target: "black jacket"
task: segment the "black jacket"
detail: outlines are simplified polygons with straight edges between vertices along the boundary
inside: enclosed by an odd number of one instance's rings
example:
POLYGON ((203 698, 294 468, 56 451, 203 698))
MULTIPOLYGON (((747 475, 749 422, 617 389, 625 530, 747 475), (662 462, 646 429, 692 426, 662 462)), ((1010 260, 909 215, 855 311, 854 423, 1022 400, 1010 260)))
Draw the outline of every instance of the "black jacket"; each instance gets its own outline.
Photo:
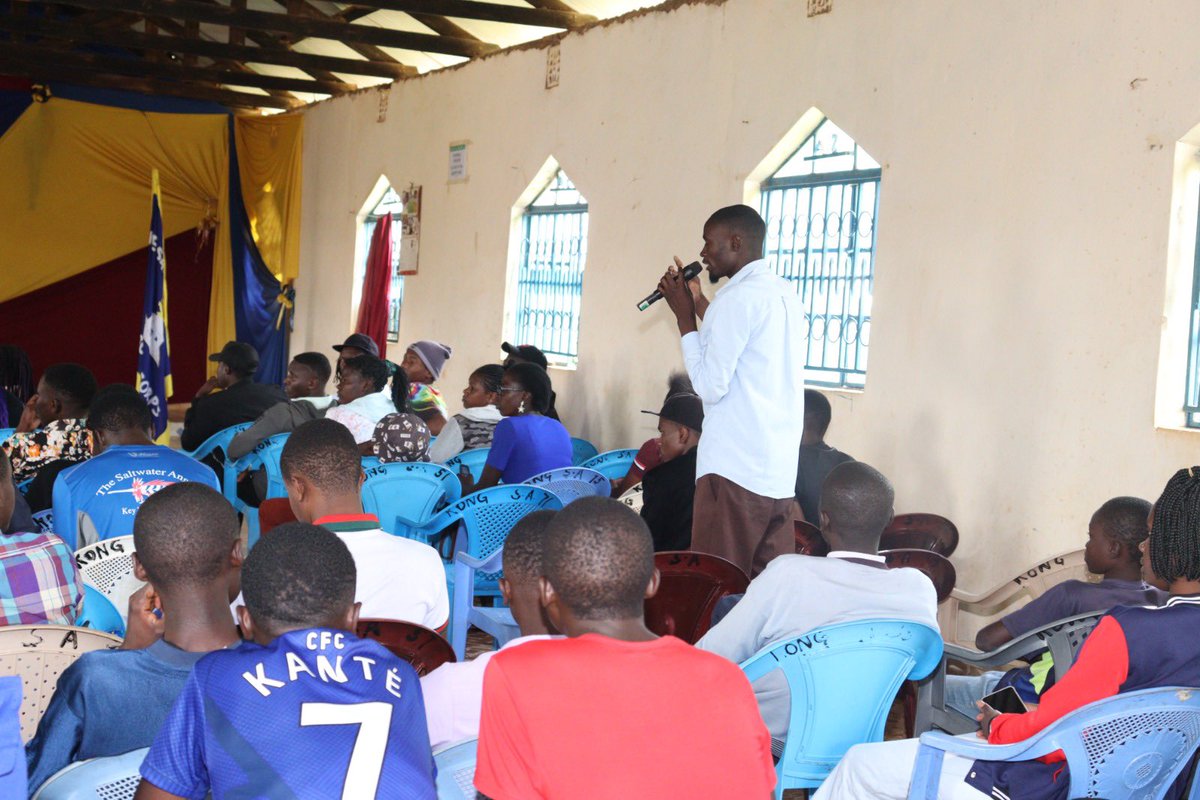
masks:
POLYGON ((245 422, 252 422, 274 404, 288 400, 281 386, 255 383, 248 378, 222 391, 194 400, 185 417, 184 428, 181 434, 181 447, 186 450, 194 450, 210 436, 228 427, 245 422))
POLYGON ((641 515, 651 532, 655 551, 689 550, 691 542, 696 475, 697 447, 689 452, 656 466, 645 473, 643 480, 643 504, 641 515))

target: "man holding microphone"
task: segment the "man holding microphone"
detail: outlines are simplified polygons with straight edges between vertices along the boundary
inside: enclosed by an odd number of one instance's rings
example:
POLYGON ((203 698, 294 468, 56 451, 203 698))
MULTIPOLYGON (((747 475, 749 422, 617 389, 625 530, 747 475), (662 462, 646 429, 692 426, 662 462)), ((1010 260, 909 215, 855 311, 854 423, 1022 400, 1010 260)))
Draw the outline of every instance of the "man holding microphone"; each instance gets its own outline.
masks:
POLYGON ((729 278, 710 303, 701 293, 698 279, 685 281, 678 256, 661 280, 658 288, 677 319, 687 373, 705 405, 705 432, 698 447, 692 550, 720 555, 741 567, 752 579, 777 555, 795 552, 793 520, 801 517, 794 498, 798 453, 803 431, 803 313, 795 291, 773 273, 763 255, 767 225, 756 211, 745 204, 718 209, 704 224, 702 258, 712 283, 729 278))

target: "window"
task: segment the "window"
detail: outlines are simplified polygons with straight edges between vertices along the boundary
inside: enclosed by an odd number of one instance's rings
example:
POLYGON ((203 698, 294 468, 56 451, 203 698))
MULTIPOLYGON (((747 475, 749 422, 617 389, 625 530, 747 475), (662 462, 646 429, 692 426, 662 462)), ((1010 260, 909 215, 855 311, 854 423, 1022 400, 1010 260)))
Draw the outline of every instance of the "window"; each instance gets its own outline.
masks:
POLYGON ((1200 428, 1200 228, 1198 228, 1193 262, 1189 325, 1188 350, 1184 409, 1186 416, 1186 423, 1188 427, 1200 428))
POLYGON ((806 380, 811 383, 840 388, 862 388, 865 384, 870 331, 876 226, 881 166, 830 120, 824 117, 795 153, 762 185, 760 211, 767 224, 766 256, 776 273, 793 284, 803 303, 807 341, 806 380))
POLYGON ((516 316, 516 344, 534 344, 543 351, 551 362, 572 363, 578 356, 579 319, 586 251, 588 219, 587 201, 576 189, 561 168, 548 185, 525 210, 522 222, 522 236, 517 287, 516 316))
POLYGON ((363 258, 365 264, 372 236, 378 220, 385 214, 391 214, 393 222, 391 230, 392 242, 391 284, 389 294, 388 325, 387 338, 388 342, 398 342, 400 317, 404 291, 404 278, 399 272, 402 230, 400 217, 403 207, 400 196, 389 186, 383 196, 364 220, 364 234, 366 245, 363 258))

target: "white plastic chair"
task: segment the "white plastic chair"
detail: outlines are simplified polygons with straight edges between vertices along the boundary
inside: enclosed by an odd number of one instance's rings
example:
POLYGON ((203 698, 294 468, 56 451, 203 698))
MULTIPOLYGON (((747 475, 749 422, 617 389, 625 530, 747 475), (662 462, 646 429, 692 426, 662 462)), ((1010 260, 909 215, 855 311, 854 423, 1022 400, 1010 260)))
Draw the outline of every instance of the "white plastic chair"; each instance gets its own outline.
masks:
POLYGON ((72 763, 49 778, 33 796, 34 800, 132 800, 140 781, 140 766, 150 748, 142 748, 122 755, 89 759, 72 763))
POLYGON ((644 503, 643 490, 643 485, 639 483, 632 487, 619 497, 619 501, 623 503, 639 514, 644 503))
POLYGON ((120 615, 123 621, 127 623, 129 598, 145 584, 134 575, 132 556, 135 550, 132 536, 123 536, 97 542, 75 552, 75 560, 85 584, 91 586, 109 599, 120 615))

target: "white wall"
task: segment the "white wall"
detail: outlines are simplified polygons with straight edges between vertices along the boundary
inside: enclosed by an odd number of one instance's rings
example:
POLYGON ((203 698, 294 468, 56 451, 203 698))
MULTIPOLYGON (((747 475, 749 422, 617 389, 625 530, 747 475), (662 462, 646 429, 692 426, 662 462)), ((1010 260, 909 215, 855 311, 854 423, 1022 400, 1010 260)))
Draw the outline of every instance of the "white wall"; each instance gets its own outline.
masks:
POLYGON ((421 273, 407 282, 401 339, 436 338, 457 350, 441 385, 452 400, 474 366, 499 359, 511 207, 549 155, 558 160, 590 202, 590 234, 578 372, 553 372, 562 414, 572 431, 604 447, 635 446, 652 433, 651 419, 636 412, 660 402, 667 372, 681 363, 676 333, 665 307, 639 315, 634 306, 673 256, 696 257, 703 220, 717 207, 742 200, 746 177, 811 106, 823 110, 883 164, 873 335, 866 392, 835 397, 830 442, 883 470, 898 486, 898 511, 942 512, 960 524, 960 585, 980 589, 1036 559, 1083 543, 1089 512, 1116 493, 1154 498, 1174 469, 1197 461, 1198 434, 1155 428, 1156 383, 1170 251, 1177 143, 1200 121, 1200 52, 1194 45, 1192 0, 967 3, 960 0, 835 0, 832 14, 807 19, 801 0, 732 0, 651 13, 562 39, 562 85, 544 90, 545 51, 530 48, 395 85, 383 124, 374 91, 326 102, 307 112, 302 262, 294 350, 327 347, 350 332, 356 215, 379 176, 424 185, 421 273), (470 181, 447 185, 448 144, 470 139, 470 181))

